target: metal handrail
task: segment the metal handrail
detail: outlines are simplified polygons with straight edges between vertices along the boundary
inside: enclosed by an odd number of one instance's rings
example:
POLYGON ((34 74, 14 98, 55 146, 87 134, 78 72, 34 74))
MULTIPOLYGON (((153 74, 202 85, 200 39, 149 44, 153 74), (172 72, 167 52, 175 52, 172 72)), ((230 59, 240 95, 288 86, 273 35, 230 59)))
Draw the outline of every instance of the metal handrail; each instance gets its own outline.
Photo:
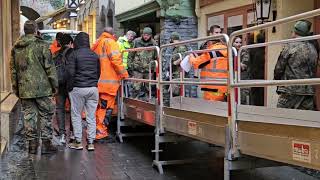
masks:
MULTIPOLYGON (((214 82, 210 81, 204 82, 196 82, 182 81, 178 82, 170 81, 163 81, 162 72, 162 57, 163 56, 159 56, 159 69, 160 69, 158 78, 159 90, 158 97, 160 101, 159 102, 159 107, 161 111, 163 107, 163 100, 162 96, 163 92, 163 85, 168 84, 177 84, 184 85, 182 84, 195 85, 227 85, 227 82, 222 82, 224 83, 218 82, 214 82)), ((202 41, 219 39, 223 38, 226 42, 226 46, 228 47, 229 43, 229 38, 227 34, 218 34, 220 35, 215 35, 199 38, 194 39, 190 40, 187 40, 179 42, 167 44, 160 46, 160 55, 162 55, 163 52, 165 48, 170 47, 188 44, 197 42, 202 41)), ((164 131, 162 123, 162 113, 160 113, 159 129, 161 133, 162 132, 164 131)), ((232 48, 231 51, 233 51, 232 48)))
MULTIPOLYGON (((288 17, 274 21, 263 24, 256 26, 251 27, 237 31, 231 33, 230 38, 230 42, 233 42, 237 36, 250 32, 251 32, 268 28, 268 27, 272 27, 277 25, 299 20, 304 19, 315 17, 315 16, 320 15, 320 9, 315 9, 317 10, 314 10, 299 14, 288 17)), ((229 65, 230 69, 233 69, 232 58, 233 58, 231 54, 229 54, 229 65)), ((230 83, 231 84, 235 83, 232 80, 234 76, 233 71, 229 71, 230 83)), ((230 43, 228 47, 230 53, 232 50, 232 43, 230 43)))
POLYGON ((283 86, 302 85, 315 85, 320 84, 320 78, 313 78, 311 79, 304 79, 286 80, 242 80, 241 82, 232 84, 231 83, 230 87, 257 87, 276 86, 283 86))
MULTIPOLYGON (((245 45, 240 48, 238 53, 241 54, 241 52, 245 49, 249 49, 263 47, 274 45, 284 44, 294 42, 307 41, 309 40, 320 39, 320 35, 313 35, 311 36, 303 37, 287 39, 283 40, 272 41, 263 43, 252 44, 250 45, 245 45)), ((237 61, 238 65, 237 70, 238 68, 237 79, 236 83, 237 82, 244 81, 240 79, 241 67, 240 65, 241 61, 241 56, 239 56, 237 61)))
MULTIPOLYGON (((230 150, 227 158, 232 158, 232 156, 238 157, 239 155, 237 148, 236 140, 237 136, 237 121, 236 123, 237 115, 237 107, 235 99, 235 88, 239 87, 243 87, 250 86, 255 84, 260 86, 261 85, 265 86, 270 85, 292 85, 296 83, 305 84, 316 83, 320 82, 319 78, 313 79, 289 80, 279 80, 271 82, 262 81, 246 83, 238 83, 233 71, 229 71, 229 90, 230 102, 229 100, 228 125, 231 132, 230 134, 231 138, 229 142, 230 144, 230 150)), ((314 17, 320 14, 320 9, 316 9, 311 11, 288 17, 267 23, 252 27, 233 32, 230 36, 230 42, 233 42, 237 36, 250 32, 264 29, 275 26, 281 24, 308 18, 314 17)), ((234 69, 233 64, 233 59, 232 54, 228 54, 229 65, 230 69, 234 69)), ((232 48, 232 43, 228 43, 228 51, 231 52, 232 48)))
MULTIPOLYGON (((154 85, 158 83, 158 80, 152 80, 152 72, 151 67, 152 63, 155 63, 155 67, 157 73, 158 68, 158 64, 157 60, 153 60, 155 61, 151 61, 149 65, 149 79, 130 78, 127 78, 123 80, 123 82, 127 81, 134 82, 139 82, 148 83, 149 89, 148 96, 150 101, 152 97, 151 94, 151 87, 152 83, 154 85)), ((123 50, 123 52, 132 52, 147 51, 151 51, 156 50, 157 54, 157 58, 159 57, 160 53, 160 48, 157 46, 150 46, 148 47, 143 47, 128 49, 123 50)), ((155 75, 158 76, 158 73, 155 75)), ((124 88, 124 86, 121 87, 124 88)))
MULTIPOLYGON (((225 42, 228 42, 229 41, 229 36, 226 34, 221 34, 217 35, 208 36, 200 38, 199 38, 188 40, 178 42, 174 43, 171 43, 160 46, 160 50, 161 49, 168 47, 176 46, 181 45, 192 43, 198 42, 200 41, 213 40, 221 38, 223 38, 228 41, 225 42)), ((161 53, 162 55, 162 52, 161 53)))
MULTIPOLYGON (((192 50, 184 52, 187 54, 200 53, 210 52, 214 51, 211 49, 204 49, 202 50, 192 50)), ((218 49, 214 49, 215 52, 216 51, 223 50, 227 50, 227 48, 216 48, 218 49)))
MULTIPOLYGON (((295 21, 305 19, 311 18, 316 16, 320 14, 320 9, 315 9, 317 10, 314 10, 306 12, 288 17, 274 21, 247 28, 233 32, 230 36, 230 40, 231 40, 231 37, 235 37, 246 33, 255 31, 264 29, 278 25, 295 21)), ((233 41, 229 41, 232 42, 234 42, 233 41)))

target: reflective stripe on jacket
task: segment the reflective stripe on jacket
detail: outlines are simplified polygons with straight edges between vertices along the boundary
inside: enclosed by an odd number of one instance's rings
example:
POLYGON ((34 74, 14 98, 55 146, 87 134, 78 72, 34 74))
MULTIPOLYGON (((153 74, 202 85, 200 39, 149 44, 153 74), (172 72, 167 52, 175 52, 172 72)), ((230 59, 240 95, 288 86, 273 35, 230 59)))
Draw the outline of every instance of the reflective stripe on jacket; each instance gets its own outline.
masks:
POLYGON ((99 38, 95 44, 92 49, 95 53, 99 55, 100 59, 100 66, 101 70, 100 78, 98 84, 99 93, 106 93, 115 96, 120 85, 120 79, 128 77, 128 74, 122 63, 122 56, 119 50, 119 47, 117 43, 111 34, 104 32, 99 38))
POLYGON ((123 52, 124 50, 132 48, 132 46, 129 42, 127 38, 124 36, 122 37, 120 37, 117 42, 119 45, 120 52, 122 53, 123 63, 123 64, 126 70, 128 68, 127 64, 128 60, 128 52, 123 52))
MULTIPOLYGON (((228 76, 228 70, 227 49, 223 50, 219 50, 206 53, 203 54, 197 57, 192 57, 191 56, 190 61, 194 68, 197 69, 201 68, 200 78, 203 80, 227 80, 228 76)), ((210 91, 220 93, 227 93, 227 87, 225 86, 207 85, 203 85, 202 84, 201 89, 205 91, 210 91)), ((212 45, 207 49, 213 49, 211 50, 218 49, 227 48, 226 46, 220 43, 217 43, 212 45)))

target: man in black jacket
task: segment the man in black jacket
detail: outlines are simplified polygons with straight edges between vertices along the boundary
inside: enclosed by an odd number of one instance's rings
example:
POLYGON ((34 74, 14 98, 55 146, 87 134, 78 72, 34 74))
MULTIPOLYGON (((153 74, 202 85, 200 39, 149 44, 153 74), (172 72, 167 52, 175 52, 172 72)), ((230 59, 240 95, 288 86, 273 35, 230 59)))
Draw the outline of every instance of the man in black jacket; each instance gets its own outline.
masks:
POLYGON ((71 104, 71 115, 75 138, 76 140, 69 144, 70 148, 79 150, 83 149, 82 142, 82 124, 81 113, 84 109, 86 113, 86 120, 88 124, 88 144, 87 148, 91 151, 95 149, 93 144, 96 134, 96 123, 95 112, 97 107, 99 96, 98 92, 97 85, 100 75, 100 68, 99 57, 94 52, 90 50, 89 39, 89 34, 82 32, 75 37, 74 44, 74 52, 68 57, 66 69, 67 69, 67 77, 68 81, 67 86, 69 92, 69 96, 71 104))
MULTIPOLYGON (((66 88, 67 79, 66 78, 66 57, 72 53, 73 51, 72 47, 73 45, 73 41, 72 37, 68 34, 63 34, 63 35, 60 42, 61 46, 61 48, 57 53, 53 55, 53 59, 55 63, 58 77, 59 86, 58 93, 55 97, 56 103, 56 114, 59 130, 59 139, 61 143, 65 143, 66 142, 65 137, 65 106, 66 101, 68 97, 68 92, 66 88)), ((72 131, 72 124, 70 127, 70 131, 72 131)))

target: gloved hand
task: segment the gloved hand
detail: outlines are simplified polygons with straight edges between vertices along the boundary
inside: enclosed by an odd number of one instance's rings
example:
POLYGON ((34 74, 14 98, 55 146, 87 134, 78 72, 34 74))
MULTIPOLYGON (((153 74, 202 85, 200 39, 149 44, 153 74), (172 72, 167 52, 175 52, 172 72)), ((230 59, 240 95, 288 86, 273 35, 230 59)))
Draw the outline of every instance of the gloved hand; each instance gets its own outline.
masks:
POLYGON ((109 126, 109 125, 111 121, 112 113, 113 109, 108 109, 106 112, 105 119, 104 117, 104 122, 105 126, 109 126))
POLYGON ((104 99, 100 100, 100 105, 102 109, 106 109, 107 107, 107 100, 102 100, 104 99))
POLYGON ((120 79, 124 79, 129 77, 129 75, 127 71, 126 72, 120 75, 120 79))

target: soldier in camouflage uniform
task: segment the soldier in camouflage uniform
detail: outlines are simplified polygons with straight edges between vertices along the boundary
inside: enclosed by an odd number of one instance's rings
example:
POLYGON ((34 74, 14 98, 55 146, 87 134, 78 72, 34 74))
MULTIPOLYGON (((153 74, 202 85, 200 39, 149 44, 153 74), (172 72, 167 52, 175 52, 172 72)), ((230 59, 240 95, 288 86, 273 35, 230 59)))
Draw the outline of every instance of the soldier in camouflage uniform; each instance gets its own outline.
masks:
MULTIPOLYGON (((250 56, 249 53, 248 49, 243 49, 241 52, 241 54, 238 54, 241 60, 240 64, 241 68, 241 80, 248 80, 248 68, 247 68, 250 56)), ((240 92, 241 94, 241 104, 249 104, 249 99, 248 101, 250 90, 249 88, 241 88, 240 92)), ((238 53, 242 45, 242 40, 240 37, 236 37, 233 46, 237 49, 238 53)))
MULTIPOLYGON (((274 72, 274 79, 279 80, 304 79, 311 78, 315 78, 316 66, 318 56, 315 48, 308 40, 303 42, 293 42, 286 45, 282 51, 278 59, 274 72)), ((278 100, 277 107, 282 108, 296 109, 311 110, 315 109, 314 99, 315 91, 314 87, 310 85, 297 85, 295 86, 280 86, 277 88, 277 92, 280 96, 278 100)), ((297 37, 308 36, 310 32, 311 24, 309 21, 303 20, 299 20, 294 26, 293 38, 297 37)))
POLYGON ((36 37, 37 27, 36 23, 33 21, 27 21, 24 25, 24 31, 26 35, 21 37, 15 44, 12 50, 11 55, 10 66, 11 72, 12 88, 16 96, 20 98, 22 106, 22 110, 24 115, 24 129, 21 134, 29 141, 29 153, 36 154, 39 142, 37 125, 39 120, 42 142, 42 146, 41 153, 51 153, 56 152, 57 149, 51 144, 52 136, 52 126, 51 122, 54 112, 54 105, 51 98, 53 93, 57 93, 58 83, 57 75, 55 65, 52 59, 48 44, 44 41, 36 37))
MULTIPOLYGON (((153 61, 157 59, 157 54, 155 50, 147 50, 149 51, 143 50, 145 51, 130 52, 128 58, 128 69, 130 76, 134 78, 145 79, 149 79, 149 64, 152 63, 153 65, 153 61)), ((154 40, 152 38, 152 29, 148 27, 145 27, 143 31, 142 37, 140 37, 134 40, 134 44, 133 48, 147 47, 156 45, 154 40)), ((137 98, 143 100, 147 100, 149 91, 148 83, 136 82, 134 83, 133 84, 133 88, 131 96, 134 98, 137 98)), ((154 66, 151 68, 154 69, 154 66)))
MULTIPOLYGON (((180 79, 180 63, 182 60, 181 58, 180 60, 179 52, 183 57, 185 56, 185 52, 189 50, 188 49, 185 45, 180 45, 182 46, 177 46, 173 48, 172 53, 172 55, 170 59, 171 60, 172 72, 172 79, 177 80, 179 77, 180 79)), ((178 85, 171 85, 171 89, 170 86, 164 86, 164 104, 165 106, 169 106, 170 104, 170 91, 172 91, 172 95, 175 96, 179 96, 180 94, 180 86, 178 85)), ((170 43, 173 43, 180 42, 180 36, 177 32, 173 32, 170 36, 170 43)), ((170 63, 168 63, 167 67, 170 68, 170 63)), ((169 80, 169 76, 165 79, 169 80)))

